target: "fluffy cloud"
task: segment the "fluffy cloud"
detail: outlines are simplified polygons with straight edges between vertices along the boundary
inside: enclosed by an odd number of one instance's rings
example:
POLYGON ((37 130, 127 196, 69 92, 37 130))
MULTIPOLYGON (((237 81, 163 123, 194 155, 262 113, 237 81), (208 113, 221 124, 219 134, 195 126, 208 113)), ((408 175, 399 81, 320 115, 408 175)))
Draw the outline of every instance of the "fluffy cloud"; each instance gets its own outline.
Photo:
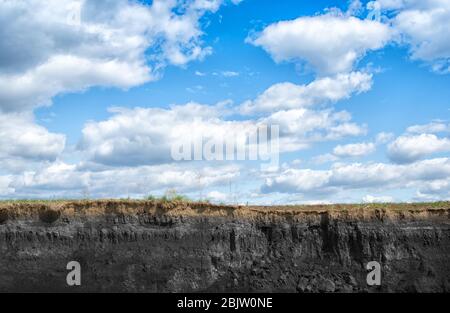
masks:
POLYGON ((364 203, 390 203, 394 202, 394 198, 390 196, 377 196, 367 195, 362 198, 364 203))
POLYGON ((91 161, 102 164, 114 166, 147 165, 172 162, 171 147, 195 142, 200 138, 204 141, 223 142, 228 138, 239 138, 250 134, 260 127, 274 125, 279 126, 281 152, 286 151, 294 151, 305 148, 316 142, 339 139, 348 136, 356 136, 366 133, 365 127, 351 122, 351 115, 344 111, 338 113, 330 109, 322 110, 297 109, 277 112, 257 120, 249 119, 228 120, 222 115, 227 111, 222 105, 208 106, 195 103, 189 103, 185 105, 173 106, 169 109, 150 108, 120 109, 113 110, 114 116, 104 121, 87 123, 82 131, 83 135, 78 148, 85 153, 91 161))
POLYGON ((411 188, 415 187, 424 192, 424 187, 434 183, 441 182, 450 180, 450 159, 446 158, 433 159, 420 161, 414 163, 405 165, 401 165, 381 163, 373 163, 363 164, 359 163, 345 164, 336 164, 328 170, 294 169, 287 169, 277 174, 272 177, 268 177, 262 187, 262 192, 267 193, 277 192, 284 193, 328 193, 337 192, 343 190, 359 190, 364 189, 371 190, 391 188, 411 188))
POLYGON ((315 164, 323 164, 325 163, 337 161, 339 158, 333 154, 329 153, 325 153, 327 154, 323 154, 313 157, 311 161, 315 164))
POLYGON ((113 165, 136 165, 165 163, 172 162, 171 153, 171 147, 175 145, 180 146, 184 143, 190 143, 199 138, 206 140, 216 139, 221 140, 239 131, 248 132, 257 124, 251 121, 225 121, 220 118, 221 110, 215 106, 207 106, 194 103, 189 103, 185 105, 174 106, 170 109, 146 108, 136 108, 132 110, 120 109, 113 110, 114 115, 109 120, 98 122, 91 122, 85 125, 79 148, 85 152, 91 160, 102 164, 113 165))
MULTIPOLYGON (((229 200, 221 188, 241 175, 241 169, 233 163, 173 162, 170 147, 198 137, 221 140, 241 132, 246 133, 262 125, 280 125, 280 152, 290 152, 311 147, 314 143, 367 134, 367 126, 354 123, 349 112, 332 109, 331 104, 369 90, 372 85, 372 74, 354 70, 357 63, 366 53, 382 48, 393 38, 393 29, 411 49, 411 57, 431 64, 437 72, 448 72, 449 46, 445 36, 449 30, 448 0, 379 0, 382 10, 389 10, 390 24, 349 16, 361 10, 357 0, 346 14, 336 11, 311 17, 303 17, 270 25, 250 41, 263 48, 278 62, 307 63, 319 76, 311 82, 303 85, 286 82, 273 85, 256 97, 231 110, 222 105, 210 106, 191 103, 163 108, 112 109, 112 116, 104 120, 85 123, 75 159, 80 158, 82 162, 66 163, 60 160, 65 144, 65 135, 52 133, 35 123, 30 112, 37 106, 50 104, 53 97, 59 93, 84 90, 92 86, 111 86, 125 89, 159 78, 162 70, 169 64, 181 66, 209 55, 212 49, 202 42, 202 18, 209 12, 216 12, 225 0, 157 0, 153 1, 113 0, 24 1, 0 0, 0 159, 0 197, 15 197, 104 197, 139 196, 172 188, 182 192, 194 193, 207 188, 204 195, 218 202, 229 200), (245 118, 227 113, 248 114, 245 118)), ((388 144, 388 155, 395 163, 336 163, 327 170, 301 169, 295 162, 265 171, 253 172, 251 183, 266 179, 261 189, 268 198, 275 192, 293 194, 291 199, 304 195, 324 195, 342 191, 349 195, 351 190, 366 202, 391 201, 391 197, 379 196, 387 188, 407 189, 415 188, 419 199, 445 199, 450 197, 450 160, 446 158, 421 160, 428 155, 450 151, 450 138, 433 135, 450 131, 449 124, 437 121, 429 124, 409 126, 406 134, 388 144)), ((320 161, 337 161, 341 158, 364 156, 374 151, 377 145, 390 142, 393 134, 381 133, 371 142, 338 145, 320 161)), ((240 72, 224 71, 216 74, 226 77, 238 76, 240 72)), ((229 0, 236 5, 241 0, 229 0)))
MULTIPOLYGON (((211 53, 211 48, 204 45, 201 39, 203 35, 201 17, 210 12, 216 12, 225 1, 219 0, 157 0, 147 3, 129 0, 105 1, 84 0, 50 1, 29 0, 25 1, 0 0, 0 97, 0 173, 40 171, 39 182, 44 174, 51 178, 55 173, 70 173, 69 168, 65 167, 60 172, 60 165, 42 170, 50 162, 57 160, 65 147, 65 135, 53 134, 35 122, 31 112, 38 106, 49 105, 53 96, 66 92, 81 91, 93 86, 112 86, 126 89, 158 78, 162 69, 169 64, 180 66, 194 60, 198 60, 211 53)), ((66 181, 70 181, 76 186, 82 185, 77 179, 85 180, 85 175, 78 175, 72 179, 61 177, 66 181)), ((6 176, 2 176, 1 192, 13 190, 5 187, 6 176)), ((55 188, 61 178, 58 174, 55 178, 55 188)))
POLYGON ((115 60, 93 60, 66 55, 53 57, 43 64, 36 67, 25 73, 17 75, 0 75, 0 108, 6 111, 11 111, 29 109, 36 105, 46 105, 50 104, 51 98, 61 92, 66 91, 71 91, 82 90, 94 85, 103 85, 121 87, 125 88, 142 83, 148 80, 149 76, 146 66, 137 62, 135 63, 123 62, 115 60))
POLYGON ((15 192, 15 189, 10 187, 11 179, 11 177, 9 176, 0 176, 0 196, 6 196, 15 192))
POLYGON ((374 143, 357 143, 356 144, 352 144, 340 145, 336 146, 333 150, 333 154, 339 157, 358 157, 365 156, 375 151, 376 148, 374 143))
POLYGON ((20 160, 49 161, 54 161, 63 151, 65 144, 65 136, 61 134, 56 134, 48 132, 45 128, 34 123, 33 119, 31 114, 24 114, 12 113, 10 114, 0 114, 0 164, 0 170, 5 170, 5 166, 13 159, 20 160))
POLYGON ((224 184, 238 177, 240 172, 237 166, 229 165, 197 167, 178 165, 167 165, 113 168, 106 168, 97 171, 88 169, 81 164, 76 165, 60 162, 56 162, 37 171, 29 171, 18 175, 0 176, 0 195, 6 196, 47 198, 53 196, 78 198, 83 197, 110 198, 125 197, 129 195, 141 196, 158 191, 162 193, 168 189, 176 188, 180 192, 194 192, 200 189, 224 184))
POLYGON ((440 180, 436 180, 424 183, 417 192, 417 198, 422 201, 425 200, 429 201, 432 200, 450 199, 450 179, 442 179, 440 180))
POLYGON ((424 133, 433 133, 450 132, 450 124, 447 124, 443 122, 433 122, 428 124, 420 125, 414 125, 407 128, 407 132, 412 133, 419 133, 417 134, 424 133))
POLYGON ((306 85, 298 85, 288 82, 275 84, 266 90, 253 101, 247 101, 241 105, 241 112, 245 114, 264 112, 271 112, 279 110, 293 109, 323 104, 336 102, 343 99, 349 98, 352 94, 356 94, 368 91, 372 85, 372 75, 360 72, 353 72, 345 74, 339 74, 333 77, 326 77, 317 79, 306 85))
POLYGON ((38 105, 47 105, 54 95, 63 92, 82 90, 91 86, 110 86, 124 88, 132 87, 157 78, 160 69, 168 64, 183 65, 190 61, 200 59, 211 52, 211 47, 204 47, 201 40, 202 32, 199 19, 208 12, 215 12, 223 2, 218 0, 197 0, 193 1, 171 0, 166 1, 156 0, 150 5, 128 0, 110 1, 79 0, 59 1, 55 0, 45 1, 32 0, 26 1, 0 0, 0 7, 0 99, 0 110, 11 111, 30 109, 38 105))
POLYGON ((376 135, 375 142, 377 144, 385 144, 392 140, 392 139, 394 136, 394 134, 393 133, 385 132, 381 132, 376 135))
POLYGON ((404 163, 413 162, 433 153, 446 152, 450 151, 450 139, 446 138, 439 138, 433 134, 423 134, 419 135, 406 135, 398 137, 396 140, 389 144, 388 149, 389 158, 393 161, 399 163, 404 163))
POLYGON ((345 137, 364 135, 367 131, 365 125, 359 125, 351 122, 351 118, 350 114, 344 111, 336 112, 330 109, 318 110, 311 110, 302 108, 302 109, 283 110, 272 114, 266 118, 262 119, 263 123, 270 125, 279 125, 280 131, 280 143, 281 151, 293 151, 309 147, 312 143, 324 141, 331 141, 341 139, 345 137))
POLYGON ((214 202, 219 202, 217 203, 225 202, 230 200, 230 195, 217 191, 213 190, 207 194, 207 199, 209 199, 213 201, 214 202))
POLYGON ((353 1, 346 13, 334 8, 325 14, 298 18, 294 20, 278 22, 270 25, 255 37, 247 41, 266 50, 276 62, 286 61, 295 62, 305 62, 321 75, 327 75, 351 71, 357 61, 363 57, 367 52, 377 50, 384 47, 387 43, 395 41, 409 46, 411 59, 424 61, 430 65, 432 70, 438 73, 450 73, 450 44, 447 38, 450 30, 450 2, 446 0, 379 0, 368 2, 367 7, 371 11, 369 15, 379 9, 379 14, 386 13, 378 22, 369 18, 364 20, 351 15, 362 13, 360 1, 353 1))
POLYGON ((392 11, 396 13, 391 22, 395 30, 399 33, 402 41, 410 46, 411 58, 415 60, 421 60, 431 64, 433 70, 440 73, 450 73, 450 43, 448 39, 448 34, 450 30, 450 2, 446 0, 380 0, 375 2, 380 5, 382 10, 392 11))
POLYGON ((283 21, 267 26, 255 39, 248 39, 252 44, 264 48, 276 62, 287 61, 297 62, 306 61, 318 74, 327 75, 351 71, 356 62, 369 51, 380 49, 391 39, 391 32, 390 27, 380 22, 369 20, 362 20, 358 18, 334 12, 310 17, 302 17, 289 21, 283 21))
POLYGON ((320 164, 337 161, 341 159, 350 158, 356 158, 366 156, 376 151, 378 145, 384 144, 388 142, 392 139, 393 135, 392 133, 381 132, 376 135, 374 142, 367 142, 348 144, 338 145, 333 149, 332 153, 328 153, 316 156, 311 161, 316 164, 320 164))

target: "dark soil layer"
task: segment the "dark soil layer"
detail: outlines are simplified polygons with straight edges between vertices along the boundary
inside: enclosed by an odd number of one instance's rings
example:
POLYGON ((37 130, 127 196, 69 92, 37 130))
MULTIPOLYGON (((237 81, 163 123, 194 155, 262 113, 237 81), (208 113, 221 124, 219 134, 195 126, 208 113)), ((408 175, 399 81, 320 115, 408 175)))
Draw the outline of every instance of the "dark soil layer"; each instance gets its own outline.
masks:
POLYGON ((74 292, 85 291, 108 292, 307 292, 450 292, 450 203, 405 205, 388 205, 353 206, 249 207, 217 206, 208 204, 170 203, 150 201, 85 201, 81 202, 0 202, 0 292, 21 291, 25 292, 48 291, 74 292), (381 263, 382 279, 381 286, 367 286, 365 265, 371 260, 381 263), (66 284, 67 264, 70 260, 81 263, 81 286, 70 287, 66 284))

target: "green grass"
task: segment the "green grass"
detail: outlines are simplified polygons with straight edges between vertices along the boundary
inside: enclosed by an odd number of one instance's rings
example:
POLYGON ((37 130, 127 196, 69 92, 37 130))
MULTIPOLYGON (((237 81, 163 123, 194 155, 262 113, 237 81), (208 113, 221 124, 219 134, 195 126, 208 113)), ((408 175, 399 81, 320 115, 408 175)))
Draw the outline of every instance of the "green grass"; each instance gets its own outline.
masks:
POLYGON ((147 200, 153 201, 172 202, 193 202, 190 198, 184 195, 178 194, 174 189, 166 191, 166 192, 163 196, 159 197, 153 195, 149 195, 144 198, 147 200))

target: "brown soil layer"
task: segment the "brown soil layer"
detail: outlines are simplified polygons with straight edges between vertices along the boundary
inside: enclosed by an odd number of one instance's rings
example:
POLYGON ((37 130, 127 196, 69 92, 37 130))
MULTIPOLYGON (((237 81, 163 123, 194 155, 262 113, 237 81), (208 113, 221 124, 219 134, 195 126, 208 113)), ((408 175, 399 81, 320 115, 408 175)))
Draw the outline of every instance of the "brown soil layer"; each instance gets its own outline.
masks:
POLYGON ((0 291, 76 291, 199 292, 233 291, 340 292, 450 292, 450 203, 307 206, 260 207, 246 206, 221 206, 203 203, 147 201, 103 200, 99 201, 34 201, 0 202, 0 291), (66 284, 66 264, 71 261, 79 261, 82 271, 82 286, 71 287, 66 284), (372 260, 382 265, 382 286, 367 286, 365 265, 372 260))

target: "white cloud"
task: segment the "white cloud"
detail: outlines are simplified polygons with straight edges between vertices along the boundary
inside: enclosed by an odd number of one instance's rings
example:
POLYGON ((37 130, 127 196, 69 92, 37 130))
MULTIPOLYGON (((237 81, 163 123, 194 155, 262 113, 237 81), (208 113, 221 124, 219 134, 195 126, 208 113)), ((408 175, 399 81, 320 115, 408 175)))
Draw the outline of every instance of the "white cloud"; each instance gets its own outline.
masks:
POLYGON ((417 198, 422 201, 426 200, 427 201, 446 200, 450 200, 450 178, 446 179, 436 180, 424 183, 417 192, 417 198))
POLYGON ((7 196, 14 193, 15 191, 15 189, 11 187, 10 186, 12 180, 10 176, 0 176, 0 196, 7 196))
POLYGON ((366 133, 366 127, 352 123, 350 114, 344 111, 336 112, 331 109, 316 110, 304 109, 296 109, 276 112, 270 115, 256 119, 227 119, 223 116, 227 113, 226 103, 220 103, 214 106, 201 105, 196 103, 190 103, 183 105, 173 106, 169 109, 151 108, 119 109, 113 109, 114 115, 105 121, 87 123, 82 131, 82 138, 79 144, 79 149, 86 155, 89 160, 102 164, 118 166, 159 164, 173 161, 171 157, 171 147, 192 142, 201 137, 205 141, 213 140, 223 142, 227 138, 236 138, 243 134, 248 134, 263 125, 278 125, 280 132, 280 146, 281 152, 304 149, 317 142, 335 140, 350 136, 358 136, 366 133))
POLYGON ((99 122, 88 122, 82 130, 83 135, 79 147, 91 160, 102 164, 113 165, 142 165, 172 162, 171 151, 172 146, 192 142, 198 138, 206 140, 226 138, 240 131, 244 132, 249 131, 258 124, 254 121, 226 121, 222 119, 220 106, 209 106, 192 103, 184 105, 174 106, 169 109, 150 108, 118 109, 113 110, 114 115, 107 120, 99 122))
POLYGON ((371 1, 372 7, 375 7, 374 3, 375 4, 376 3, 378 7, 383 8, 381 9, 395 10, 399 9, 405 6, 405 5, 409 0, 377 0, 375 1, 371 1))
POLYGON ((356 144, 337 145, 333 150, 333 154, 339 157, 358 157, 365 156, 369 154, 375 152, 376 148, 375 144, 371 143, 354 143, 356 144))
POLYGON ((239 72, 231 71, 224 71, 220 73, 222 74, 221 75, 225 77, 236 77, 240 75, 240 73, 239 72))
POLYGON ((447 67, 444 71, 449 71, 448 59, 450 58, 450 43, 448 39, 448 34, 450 30, 450 3, 447 1, 424 1, 425 4, 414 1, 410 1, 412 5, 408 6, 399 13, 395 18, 395 27, 405 35, 407 41, 411 46, 412 58, 428 61, 434 61, 441 60, 447 62, 443 65, 447 67))
POLYGON ((36 106, 49 104, 53 96, 60 93, 83 90, 91 86, 109 86, 123 88, 129 88, 158 78, 160 70, 168 64, 183 65, 191 61, 200 59, 211 53, 211 48, 203 45, 200 19, 208 12, 215 12, 223 2, 218 0, 197 0, 193 1, 155 0, 150 6, 135 1, 124 0, 112 1, 78 0, 60 1, 56 0, 44 1, 33 0, 25 1, 16 1, 2 0, 0 4, 0 82, 0 110, 7 111, 29 110, 36 106))
POLYGON ((187 91, 191 93, 192 93, 196 94, 194 93, 200 92, 204 90, 204 87, 202 85, 198 85, 191 87, 187 87, 186 90, 187 91))
POLYGON ((167 165, 114 168, 105 168, 101 170, 91 170, 79 165, 56 162, 36 171, 29 171, 19 175, 0 176, 0 191, 3 190, 5 196, 46 198, 54 196, 79 198, 83 197, 116 198, 131 195, 139 197, 156 192, 163 192, 168 189, 175 189, 179 192, 184 193, 204 188, 222 185, 237 178, 241 172, 237 166, 228 164, 224 165, 196 167, 180 165, 167 165))
POLYGON ((140 63, 120 62, 116 60, 105 61, 88 59, 69 56, 57 56, 25 73, 18 75, 4 75, 0 74, 0 87, 0 105, 3 110, 12 111, 23 109, 28 109, 36 105, 49 105, 52 97, 64 91, 80 91, 94 85, 113 86, 127 88, 147 81, 150 77, 146 66, 140 63))
POLYGON ((333 77, 326 77, 317 79, 306 85, 298 85, 288 82, 275 84, 267 89, 254 100, 244 102, 241 106, 241 112, 245 114, 249 114, 257 112, 269 112, 286 109, 292 109, 336 102, 340 100, 349 98, 353 94, 358 94, 370 90, 372 83, 372 75, 360 72, 353 72, 345 74, 339 74, 333 77))
POLYGON ((307 148, 312 144, 316 142, 337 140, 346 137, 363 135, 367 131, 365 125, 359 125, 351 122, 351 115, 344 111, 336 112, 330 109, 318 110, 313 110, 303 108, 297 109, 279 111, 260 120, 265 124, 272 125, 278 125, 280 130, 280 147, 281 151, 294 151, 307 148))
POLYGON ((339 158, 336 156, 330 153, 325 153, 327 154, 322 154, 314 157, 312 158, 312 162, 316 164, 323 164, 325 163, 337 161, 339 158))
POLYGON ((380 22, 369 20, 362 20, 358 18, 334 12, 310 17, 300 17, 294 20, 278 22, 270 25, 263 30, 256 38, 246 40, 253 44, 264 48, 276 62, 287 61, 296 62, 305 61, 318 73, 322 75, 329 75, 351 71, 358 60, 368 52, 382 48, 391 38, 391 32, 390 27, 380 22))
POLYGON ((394 134, 393 133, 385 132, 381 132, 376 135, 375 142, 377 144, 385 144, 392 140, 394 136, 394 134))
POLYGON ((428 155, 441 152, 450 152, 450 139, 446 138, 439 138, 433 134, 421 134, 419 135, 407 135, 398 137, 396 140, 389 144, 388 149, 388 155, 391 160, 398 163, 406 163, 415 161, 423 158, 428 155))
POLYGON ((217 203, 225 202, 229 200, 230 196, 224 193, 217 191, 214 190, 214 191, 209 192, 207 195, 207 199, 209 199, 213 201, 214 202, 219 202, 217 203))
MULTIPOLYGON (((216 164, 171 163, 170 149, 173 144, 197 136, 219 138, 263 124, 275 124, 280 126, 281 153, 310 148, 314 143, 367 134, 367 127, 353 122, 349 112, 332 110, 331 104, 371 89, 373 74, 353 70, 357 63, 366 53, 382 48, 392 37, 392 27, 378 22, 359 19, 350 15, 361 9, 359 1, 355 1, 347 13, 336 12, 279 22, 268 27, 251 42, 266 49, 276 61, 305 62, 320 75, 313 81, 302 85, 285 82, 271 86, 255 99, 246 102, 231 112, 223 105, 210 106, 190 103, 165 109, 153 108, 113 109, 112 116, 102 121, 85 123, 77 153, 85 162, 71 164, 60 161, 65 145, 65 135, 50 132, 34 122, 31 112, 37 105, 49 105, 54 96, 65 92, 82 91, 92 86, 112 86, 126 89, 159 78, 162 69, 170 64, 180 66, 207 56, 213 51, 202 42, 202 18, 208 12, 216 12, 224 0, 156 0, 147 5, 137 1, 119 0, 18 1, 0 0, 0 140, 0 197, 16 197, 81 196, 85 189, 94 197, 119 197, 127 194, 140 195, 170 188, 185 192, 194 192, 200 188, 220 187, 239 176, 241 169, 232 163, 216 164), (69 18, 78 2, 81 6, 80 22, 69 18), (238 112, 251 115, 234 119, 225 114, 238 112)), ((437 121, 429 124, 409 126, 407 133, 389 144, 388 155, 394 161, 402 164, 368 163, 336 163, 328 170, 299 169, 298 162, 285 163, 281 170, 273 168, 261 173, 257 179, 267 178, 261 191, 312 195, 368 189, 357 197, 366 202, 390 201, 388 196, 380 196, 385 188, 416 188, 418 199, 442 199, 450 196, 450 160, 446 158, 418 161, 431 154, 450 151, 450 138, 438 138, 435 134, 449 132, 450 128, 446 122, 437 121)), ((391 23, 411 49, 411 58, 427 61, 437 72, 447 72, 449 67, 448 24, 448 1, 380 0, 383 8, 395 9, 391 23), (437 25, 429 27, 431 21, 437 25)), ((391 142, 393 134, 380 132, 373 142, 337 145, 332 153, 316 157, 316 162, 337 161, 341 158, 363 156, 375 151, 376 145, 391 142)), ((217 190, 204 191, 213 201, 227 201, 227 195, 217 190)), ((226 77, 238 76, 240 72, 220 71, 215 74, 226 77)), ((195 75, 202 76, 207 74, 196 70, 195 75)), ((191 91, 201 90, 201 86, 194 86, 191 91)))
MULTIPOLYGON (((366 135, 367 133, 367 125, 359 125, 355 123, 341 123, 341 124, 331 127, 329 131, 330 131, 327 137, 330 140, 335 140, 348 136, 355 136, 366 135)), ((344 112, 339 112, 336 114, 342 113, 344 112)))
POLYGON ((43 193, 58 192, 62 190, 69 193, 75 190, 81 193, 82 189, 86 188, 89 184, 90 173, 88 171, 78 172, 76 164, 69 164, 59 161, 57 161, 35 171, 26 171, 20 175, 16 176, 12 184, 19 195, 22 190, 28 190, 30 194, 37 193, 43 193))
POLYGON ((393 11, 397 14, 392 18, 391 22, 395 31, 399 33, 401 37, 401 41, 409 45, 412 60, 421 60, 431 64, 431 69, 439 73, 450 73, 450 42, 448 39, 448 34, 450 30, 450 2, 446 0, 378 0, 382 10, 393 11))
POLYGON ((450 124, 446 124, 443 122, 432 122, 427 124, 421 125, 414 125, 407 128, 407 132, 412 133, 420 134, 423 133, 433 133, 450 132, 450 124))
POLYGON ((330 162, 334 162, 344 158, 356 158, 366 156, 376 151, 377 145, 384 144, 391 140, 394 134, 391 133, 382 132, 377 134, 375 138, 375 142, 367 142, 348 144, 338 145, 334 148, 332 153, 328 153, 316 156, 312 158, 312 162, 316 164, 321 164, 330 162))
POLYGON ((362 12, 360 1, 352 1, 347 12, 343 13, 339 9, 333 8, 326 14, 302 17, 292 20, 278 22, 270 25, 253 38, 248 38, 247 41, 266 50, 276 62, 286 61, 298 63, 304 62, 320 75, 328 75, 351 71, 359 60, 368 52, 380 49, 390 42, 398 42, 409 47, 411 60, 421 60, 428 64, 434 72, 445 74, 450 73, 450 43, 448 39, 448 34, 450 30, 450 2, 446 0, 380 0, 369 2, 366 7, 372 13, 379 9, 380 14, 386 13, 377 21, 370 18, 363 20, 351 15, 357 15, 362 12))
POLYGON ((273 178, 267 178, 262 189, 262 193, 277 192, 295 193, 312 192, 316 191, 320 188, 322 188, 326 185, 330 178, 331 173, 327 171, 317 171, 309 169, 289 169, 284 171, 279 175, 273 178))
POLYGON ((351 16, 356 16, 362 12, 363 10, 363 5, 360 0, 348 0, 349 4, 346 12, 345 13, 346 15, 351 16))
POLYGON ((53 161, 61 154, 65 146, 65 136, 61 134, 56 134, 48 132, 44 127, 38 125, 34 122, 31 114, 17 113, 0 114, 0 171, 13 159, 21 160, 48 161, 53 161))
POLYGON ((364 203, 390 203, 394 202, 394 198, 390 196, 377 196, 367 195, 362 198, 364 203))
POLYGON ((195 75, 198 76, 202 77, 207 75, 206 74, 206 73, 198 71, 195 71, 195 75))
MULTIPOLYGON (((390 188, 417 188, 422 191, 425 186, 433 183, 450 180, 450 158, 439 158, 420 161, 410 164, 404 165, 380 163, 372 163, 364 164, 360 163, 344 164, 337 163, 328 170, 294 169, 287 169, 271 177, 266 178, 266 181, 262 187, 262 192, 267 193, 279 192, 280 193, 307 193, 311 194, 320 193, 331 193, 345 190, 347 193, 351 190, 374 190, 390 188)), ((444 194, 449 191, 443 190, 444 194)))

